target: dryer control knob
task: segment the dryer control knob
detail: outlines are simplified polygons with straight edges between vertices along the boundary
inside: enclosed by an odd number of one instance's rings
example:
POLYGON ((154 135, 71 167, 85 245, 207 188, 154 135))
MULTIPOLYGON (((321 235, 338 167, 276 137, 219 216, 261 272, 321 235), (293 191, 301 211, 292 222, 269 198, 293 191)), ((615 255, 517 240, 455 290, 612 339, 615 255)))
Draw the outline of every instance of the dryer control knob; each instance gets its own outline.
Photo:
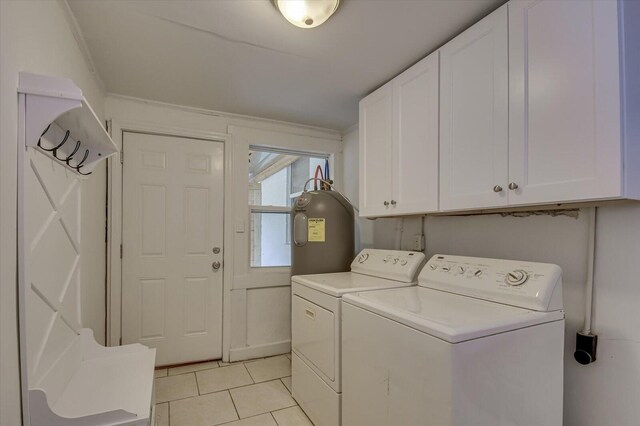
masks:
POLYGON ((523 284, 528 280, 529 276, 527 272, 522 270, 515 270, 507 273, 505 280, 506 284, 513 286, 519 286, 523 284))

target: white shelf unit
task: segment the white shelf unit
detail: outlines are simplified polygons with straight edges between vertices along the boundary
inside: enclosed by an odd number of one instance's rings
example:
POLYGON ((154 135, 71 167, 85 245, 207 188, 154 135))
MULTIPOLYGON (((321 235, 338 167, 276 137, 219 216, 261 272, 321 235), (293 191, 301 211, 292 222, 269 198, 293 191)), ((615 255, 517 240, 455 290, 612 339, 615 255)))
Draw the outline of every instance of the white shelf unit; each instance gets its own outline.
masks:
POLYGON ((84 97, 81 90, 69 79, 44 76, 20 72, 18 93, 24 97, 24 140, 25 147, 34 147, 75 173, 81 176, 88 176, 100 161, 118 153, 118 148, 103 127, 95 113, 84 97))
POLYGON ((94 341, 92 330, 81 327, 81 205, 82 187, 80 179, 86 178, 100 161, 119 152, 79 89, 68 79, 21 73, 19 86, 18 161, 18 278, 23 425, 37 426, 146 425, 153 424, 155 350, 138 344, 107 348, 94 341), (60 145, 55 151, 50 149, 60 145))

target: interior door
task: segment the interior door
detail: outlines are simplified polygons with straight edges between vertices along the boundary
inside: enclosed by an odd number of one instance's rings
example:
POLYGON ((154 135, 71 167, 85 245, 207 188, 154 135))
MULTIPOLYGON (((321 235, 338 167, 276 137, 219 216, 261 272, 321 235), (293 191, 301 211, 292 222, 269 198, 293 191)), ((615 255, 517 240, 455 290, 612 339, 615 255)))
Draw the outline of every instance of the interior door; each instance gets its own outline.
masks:
POLYGON ((393 108, 394 114, 393 127, 394 131, 393 150, 393 193, 394 203, 391 208, 395 214, 406 214, 438 211, 438 157, 439 135, 439 52, 436 51, 397 77, 393 81, 393 108))
POLYGON ((393 214, 391 207, 392 169, 392 84, 388 83, 360 101, 359 144, 359 164, 360 200, 359 207, 361 216, 376 216, 393 214))
POLYGON ((220 358, 222 353, 222 308, 223 286, 222 259, 223 247, 223 182, 224 144, 219 142, 125 132, 123 139, 124 162, 123 169, 123 226, 122 333, 123 343, 138 342, 157 349, 157 365, 167 365, 220 358))
POLYGON ((507 6, 504 5, 442 47, 440 51, 441 68, 440 81, 441 112, 440 121, 440 205, 442 210, 466 209, 503 206, 507 204, 508 166, 508 71, 507 6))
POLYGON ((615 197, 621 196, 620 113, 617 2, 590 0, 578 1, 529 0, 509 2, 510 78, 510 135, 509 166, 510 181, 509 204, 522 204, 615 197))

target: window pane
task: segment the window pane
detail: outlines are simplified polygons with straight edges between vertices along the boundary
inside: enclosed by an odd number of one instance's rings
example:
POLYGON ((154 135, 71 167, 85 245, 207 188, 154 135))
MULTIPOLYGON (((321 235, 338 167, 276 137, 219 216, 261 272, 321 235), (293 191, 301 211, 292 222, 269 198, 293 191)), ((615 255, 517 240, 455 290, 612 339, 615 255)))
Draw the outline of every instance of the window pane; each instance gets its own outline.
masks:
MULTIPOLYGON (((314 156, 291 152, 278 152, 249 149, 249 184, 248 203, 252 207, 251 216, 251 250, 250 263, 251 267, 262 267, 291 266, 291 243, 290 218, 289 213, 269 211, 263 207, 282 207, 287 208, 293 205, 293 200, 303 189, 305 182, 315 175, 317 165, 324 171, 327 156, 314 156)), ((313 183, 309 182, 308 188, 313 190, 313 183)))
MULTIPOLYGON (((254 150, 249 151, 249 205, 258 206, 277 206, 284 207, 291 206, 294 195, 302 191, 306 181, 315 176, 316 167, 320 166, 324 174, 326 158, 313 156, 254 150)), ((313 189, 313 182, 309 182, 308 188, 313 189)))
POLYGON ((290 222, 290 213, 251 213, 251 267, 258 267, 291 266, 290 222))
POLYGON ((297 160, 299 156, 277 153, 251 150, 249 153, 249 204, 256 206, 275 206, 286 207, 290 205, 289 188, 289 179, 290 165, 297 160))
POLYGON ((283 168, 283 169, 265 179, 261 183, 261 202, 257 205, 270 206, 288 206, 289 199, 288 184, 288 168, 283 168))

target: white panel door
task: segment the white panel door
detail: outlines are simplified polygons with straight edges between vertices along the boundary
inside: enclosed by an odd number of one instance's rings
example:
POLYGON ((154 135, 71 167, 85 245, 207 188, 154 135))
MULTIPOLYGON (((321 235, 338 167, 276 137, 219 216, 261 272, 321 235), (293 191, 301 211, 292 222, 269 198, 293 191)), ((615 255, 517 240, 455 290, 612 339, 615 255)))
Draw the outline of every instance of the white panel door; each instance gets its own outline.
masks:
POLYGON ((360 101, 359 144, 359 179, 360 183, 359 206, 361 216, 376 216, 394 214, 391 212, 392 170, 392 84, 388 83, 360 101))
POLYGON ((393 166, 392 171, 393 191, 392 210, 394 214, 406 214, 438 211, 438 168, 439 120, 439 52, 435 52, 412 67, 393 80, 393 166))
POLYGON ((510 78, 510 139, 509 168, 511 187, 509 194, 509 204, 521 204, 617 197, 622 195, 621 172, 619 73, 617 14, 617 2, 592 0, 574 1, 539 0, 509 2, 510 78))
POLYGON ((123 174, 123 253, 122 328, 123 343, 138 342, 157 349, 157 365, 165 365, 220 358, 222 350, 222 268, 213 269, 213 261, 222 263, 223 225, 223 143, 165 136, 125 133, 123 140, 123 148, 125 155, 123 174), (220 248, 219 253, 214 253, 214 247, 220 248))
POLYGON ((504 206, 507 202, 506 186, 508 182, 508 55, 507 6, 506 4, 442 47, 440 51, 441 68, 440 79, 441 96, 440 139, 440 209, 447 210, 504 206))

